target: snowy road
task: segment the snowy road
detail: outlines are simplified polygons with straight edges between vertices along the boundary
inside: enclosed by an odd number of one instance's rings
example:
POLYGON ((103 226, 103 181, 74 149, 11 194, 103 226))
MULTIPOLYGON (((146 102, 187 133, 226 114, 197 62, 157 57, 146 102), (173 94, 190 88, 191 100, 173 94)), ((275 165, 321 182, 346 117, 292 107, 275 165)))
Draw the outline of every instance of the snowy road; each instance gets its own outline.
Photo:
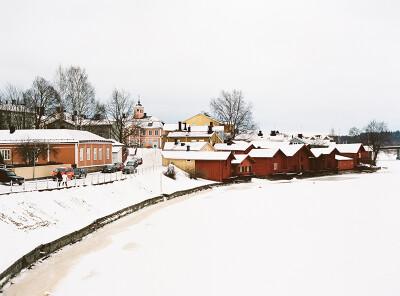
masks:
POLYGON ((157 205, 126 217, 89 236, 78 244, 65 248, 47 260, 15 279, 4 295, 54 295, 288 295, 400 295, 400 259, 400 197, 394 192, 400 176, 400 162, 387 162, 389 169, 375 174, 352 175, 341 180, 324 179, 300 180, 279 184, 263 180, 211 190, 157 205))

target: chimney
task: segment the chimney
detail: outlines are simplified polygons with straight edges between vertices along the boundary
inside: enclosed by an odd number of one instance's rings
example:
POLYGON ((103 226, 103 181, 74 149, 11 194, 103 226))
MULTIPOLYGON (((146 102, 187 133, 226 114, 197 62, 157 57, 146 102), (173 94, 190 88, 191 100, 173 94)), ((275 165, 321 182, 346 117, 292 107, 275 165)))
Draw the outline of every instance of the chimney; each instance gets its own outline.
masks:
POLYGON ((190 151, 190 145, 187 145, 187 151, 190 151))
POLYGON ((191 132, 191 128, 192 127, 188 126, 187 131, 190 132, 191 132))
POLYGON ((298 134, 298 138, 302 139, 303 138, 303 134, 298 134))
POLYGON ((147 113, 144 113, 143 118, 146 118, 147 117, 147 113))
POLYGON ((213 127, 213 122, 210 122, 210 126, 213 127))
POLYGON ((185 146, 185 143, 183 142, 182 141, 181 146, 185 146))
POLYGON ((16 100, 12 100, 12 105, 16 105, 16 100))
POLYGON ((263 135, 262 131, 259 131, 258 136, 262 137, 263 135))
POLYGON ((183 122, 184 126, 183 130, 187 130, 187 125, 188 124, 184 123, 183 122))
POLYGON ((180 120, 178 123, 178 130, 181 131, 182 131, 182 123, 180 120))
POLYGON ((212 128, 213 130, 212 124, 211 122, 209 127, 208 125, 208 134, 212 134, 213 132, 212 128))
POLYGON ((227 145, 232 145, 232 138, 228 138, 227 145))
POLYGON ((11 125, 10 128, 10 134, 13 134, 14 133, 16 129, 14 125, 11 125))
POLYGON ((174 141, 174 145, 178 145, 178 139, 175 139, 174 141))

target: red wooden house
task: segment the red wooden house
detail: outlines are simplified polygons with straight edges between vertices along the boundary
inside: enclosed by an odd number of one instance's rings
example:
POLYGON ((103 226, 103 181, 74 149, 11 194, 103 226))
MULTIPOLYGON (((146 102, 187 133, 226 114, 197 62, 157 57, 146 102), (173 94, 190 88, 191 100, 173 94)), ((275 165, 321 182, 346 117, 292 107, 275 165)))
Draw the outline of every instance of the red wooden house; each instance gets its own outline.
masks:
POLYGON ((267 176, 271 174, 278 173, 282 172, 283 165, 286 161, 286 157, 283 152, 279 149, 255 149, 251 150, 249 154, 255 161, 253 167, 253 171, 255 175, 260 176, 267 176))
POLYGON ((335 165, 337 166, 339 171, 348 170, 354 169, 355 164, 355 160, 346 156, 336 155, 335 158, 337 164, 335 165))
POLYGON ((329 146, 331 147, 323 148, 311 148, 311 152, 313 153, 315 157, 314 158, 310 158, 310 170, 313 171, 317 172, 325 170, 329 170, 336 169, 337 167, 337 163, 335 157, 335 156, 339 154, 339 151, 334 147, 336 146, 329 146))
POLYGON ((285 145, 280 148, 286 157, 283 162, 282 167, 282 172, 297 173, 310 170, 310 158, 314 156, 310 150, 306 145, 298 144, 294 144, 290 145, 285 145))
POLYGON ((249 175, 253 173, 253 168, 252 168, 255 163, 255 161, 251 156, 244 154, 236 154, 234 160, 232 160, 232 176, 236 176, 249 175))
POLYGON ((363 163, 371 163, 371 155, 364 147, 361 143, 358 143, 354 144, 337 144, 336 147, 340 154, 340 155, 355 159, 355 165, 357 165, 363 163))

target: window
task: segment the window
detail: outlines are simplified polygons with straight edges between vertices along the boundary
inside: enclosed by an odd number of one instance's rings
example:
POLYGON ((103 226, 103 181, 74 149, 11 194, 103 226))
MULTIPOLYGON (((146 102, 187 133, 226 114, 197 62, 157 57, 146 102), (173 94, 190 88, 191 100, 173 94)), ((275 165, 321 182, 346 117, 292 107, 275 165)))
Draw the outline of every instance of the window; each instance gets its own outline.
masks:
POLYGON ((10 149, 2 149, 1 148, 0 153, 2 156, 4 160, 10 160, 10 149))
POLYGON ((97 148, 94 148, 94 152, 93 155, 94 153, 93 158, 95 160, 97 160, 97 148))
POLYGON ((146 140, 142 140, 142 143, 146 143, 146 140))
POLYGON ((102 148, 99 148, 99 160, 102 160, 102 148))
POLYGON ((110 148, 106 148, 106 159, 109 159, 109 156, 110 148))
POLYGON ((274 170, 278 170, 278 163, 274 163, 274 170))
POLYGON ((361 153, 359 153, 359 158, 361 158, 361 153))
POLYGON ((148 139, 148 143, 152 143, 152 142, 151 138, 149 141, 148 139))
POLYGON ((149 136, 153 135, 152 134, 152 130, 149 130, 148 133, 149 136))
POLYGON ((159 131, 157 130, 155 130, 154 133, 154 135, 158 136, 159 135, 159 131))
POLYGON ((146 130, 142 130, 142 135, 145 136, 146 134, 146 130))
POLYGON ((87 148, 87 160, 90 160, 90 156, 91 148, 87 148))
POLYGON ((135 135, 138 136, 139 134, 139 130, 135 130, 135 135))
POLYGON ((80 161, 83 161, 84 159, 84 148, 80 148, 80 161))

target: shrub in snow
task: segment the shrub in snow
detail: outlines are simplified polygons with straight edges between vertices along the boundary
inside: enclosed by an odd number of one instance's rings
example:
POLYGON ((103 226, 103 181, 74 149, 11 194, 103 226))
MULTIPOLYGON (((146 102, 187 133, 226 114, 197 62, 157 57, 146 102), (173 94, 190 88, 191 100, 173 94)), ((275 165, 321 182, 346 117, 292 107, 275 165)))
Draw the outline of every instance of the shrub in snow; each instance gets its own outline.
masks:
POLYGON ((197 176, 195 170, 193 169, 188 171, 188 176, 190 179, 194 179, 197 180, 197 176))
POLYGON ((176 173, 175 166, 173 164, 169 164, 166 171, 165 170, 164 175, 170 178, 175 180, 176 178, 176 173))

